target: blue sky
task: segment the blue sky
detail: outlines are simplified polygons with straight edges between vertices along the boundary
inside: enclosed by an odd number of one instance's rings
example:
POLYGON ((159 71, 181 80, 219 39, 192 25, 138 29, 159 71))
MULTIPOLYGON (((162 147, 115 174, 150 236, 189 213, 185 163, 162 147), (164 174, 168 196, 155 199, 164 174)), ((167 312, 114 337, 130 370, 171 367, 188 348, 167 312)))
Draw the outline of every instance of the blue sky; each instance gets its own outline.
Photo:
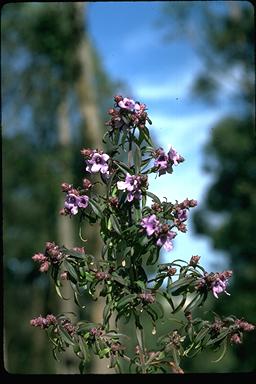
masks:
MULTIPOLYGON (((103 62, 104 67, 112 79, 125 81, 131 93, 127 96, 145 103, 148 108, 148 113, 154 124, 150 127, 153 136, 164 149, 168 150, 171 144, 185 158, 185 162, 176 167, 172 175, 166 175, 159 178, 151 177, 149 189, 160 197, 167 197, 168 201, 182 200, 187 197, 197 199, 199 204, 204 201, 206 191, 211 179, 202 171, 203 159, 202 150, 204 145, 210 138, 212 126, 228 111, 228 103, 224 102, 220 105, 211 107, 191 98, 190 91, 195 75, 201 70, 203 64, 189 41, 179 38, 167 43, 164 39, 164 28, 158 28, 157 23, 161 22, 161 12, 164 2, 90 2, 88 8, 88 28, 92 42, 96 47, 103 62)), ((197 236, 193 232, 192 223, 189 219, 187 234, 180 233, 175 240, 175 249, 170 253, 163 253, 163 260, 180 257, 189 260, 192 255, 200 254, 203 266, 207 269, 216 269, 224 267, 223 260, 223 253, 214 251, 211 247, 209 239, 197 236)), ((226 85, 224 91, 227 101, 229 90, 229 79, 224 79, 226 85)))

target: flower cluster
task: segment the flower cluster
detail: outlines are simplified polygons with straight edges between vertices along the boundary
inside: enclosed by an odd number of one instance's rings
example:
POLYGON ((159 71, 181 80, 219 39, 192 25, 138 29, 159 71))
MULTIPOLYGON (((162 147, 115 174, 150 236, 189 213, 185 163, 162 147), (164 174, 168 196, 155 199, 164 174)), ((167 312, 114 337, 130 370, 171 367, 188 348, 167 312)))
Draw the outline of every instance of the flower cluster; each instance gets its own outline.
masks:
POLYGON ((205 273, 204 277, 198 281, 196 286, 199 290, 203 289, 207 288, 205 289, 211 290, 215 298, 218 298, 218 295, 223 292, 227 294, 228 295, 230 295, 226 290, 229 278, 232 276, 232 271, 224 271, 220 273, 205 273))
POLYGON ((141 299, 143 303, 147 304, 151 304, 155 302, 155 297, 152 293, 148 292, 144 292, 138 295, 140 299, 141 299))
POLYGON ((156 239, 156 243, 159 247, 163 246, 163 248, 167 251, 171 251, 173 248, 173 244, 171 240, 177 235, 175 231, 170 231, 170 226, 167 224, 161 224, 155 214, 153 214, 142 219, 140 223, 141 227, 145 229, 148 237, 151 237, 153 234, 156 239))
POLYGON ((42 272, 47 272, 50 266, 50 265, 60 263, 62 260, 64 256, 57 245, 53 242, 47 242, 45 246, 45 253, 37 253, 32 256, 33 261, 38 262, 40 265, 39 271, 42 272))
POLYGON ((30 320, 30 324, 35 327, 39 327, 40 328, 45 329, 52 325, 56 325, 57 323, 57 319, 54 315, 50 314, 45 317, 47 318, 42 317, 41 315, 38 317, 34 318, 30 320))
POLYGON ((144 176, 135 175, 131 175, 127 173, 126 176, 125 181, 118 181, 117 183, 117 187, 119 190, 123 190, 127 192, 127 201, 131 203, 134 199, 138 200, 141 199, 142 194, 141 189, 142 187, 146 186, 147 180, 148 179, 144 176))
POLYGON ((35 327, 40 327, 38 328, 46 329, 53 325, 55 325, 53 326, 59 325, 65 329, 71 337, 72 336, 74 335, 76 331, 76 327, 73 325, 69 319, 58 319, 52 314, 48 314, 45 318, 40 315, 39 317, 36 317, 30 320, 30 324, 35 327))
POLYGON ((116 103, 114 108, 109 109, 108 113, 111 115, 111 119, 105 125, 111 126, 113 130, 117 129, 121 130, 125 128, 133 127, 137 127, 141 129, 145 128, 146 122, 152 123, 151 122, 148 117, 146 110, 147 109, 146 105, 138 102, 126 97, 124 98, 121 96, 115 96, 114 99, 116 103))
POLYGON ((108 175, 109 173, 109 167, 108 165, 109 155, 108 155, 102 151, 88 149, 84 149, 80 151, 82 155, 84 155, 86 163, 86 171, 90 173, 94 173, 101 172, 99 173, 104 174, 108 175))
MULTIPOLYGON (((65 183, 62 183, 61 188, 62 186, 62 191, 66 193, 66 199, 65 197, 64 207, 60 212, 60 214, 67 215, 75 215, 78 213, 79 209, 80 208, 84 209, 88 207, 89 197, 86 195, 80 195, 80 191, 77 189, 73 188, 73 186, 69 184, 65 183)), ((89 187, 86 188, 89 189, 89 187)))
POLYGON ((175 149, 171 147, 167 154, 164 152, 163 148, 159 148, 152 154, 155 158, 155 160, 154 165, 159 173, 159 176, 163 175, 167 173, 172 173, 173 170, 172 167, 174 164, 175 166, 184 161, 184 158, 180 155, 179 155, 175 149))
POLYGON ((175 166, 185 160, 172 146, 166 153, 162 147, 155 149, 146 123, 152 124, 148 117, 145 105, 128 97, 116 96, 114 107, 108 111, 112 118, 106 124, 110 127, 102 139, 108 138, 110 147, 108 153, 98 149, 85 148, 81 150, 86 170, 90 175, 89 179, 83 178, 82 187, 74 188, 71 184, 62 183, 61 187, 65 195, 65 202, 60 214, 74 216, 80 212, 79 235, 81 241, 86 242, 86 236, 82 235, 82 221, 91 224, 99 224, 99 232, 103 242, 101 251, 95 255, 88 253, 81 247, 69 249, 64 246, 59 247, 54 242, 46 242, 45 253, 37 253, 31 258, 39 264, 39 270, 46 273, 51 266, 51 273, 57 292, 61 295, 62 285, 69 284, 74 293, 74 301, 80 306, 79 296, 87 294, 94 300, 106 298, 101 323, 81 321, 75 325, 62 314, 57 316, 50 315, 33 318, 29 323, 33 326, 46 330, 56 352, 62 352, 70 345, 80 360, 80 373, 85 373, 90 352, 101 358, 110 359, 109 367, 121 373, 122 367, 121 358, 127 360, 130 373, 159 373, 166 372, 183 373, 180 364, 180 358, 194 356, 199 352, 206 350, 209 346, 214 348, 229 340, 232 345, 242 343, 243 332, 254 331, 255 325, 231 316, 222 319, 217 316, 213 323, 192 316, 193 311, 204 304, 209 294, 217 298, 223 293, 229 294, 226 289, 233 271, 215 272, 207 273, 199 263, 200 256, 194 254, 188 262, 179 258, 157 266, 161 248, 167 251, 173 250, 173 240, 179 231, 185 233, 189 210, 197 205, 196 200, 186 198, 183 202, 169 202, 166 198, 162 201, 148 189, 148 175, 152 173, 161 176, 167 173, 172 173, 175 166), (152 325, 152 335, 156 335, 157 322, 166 315, 160 297, 167 301, 171 313, 182 311, 186 319, 178 322, 177 329, 171 323, 167 334, 156 338, 157 351, 148 351, 147 341, 144 336, 141 314, 147 316, 152 325), (122 319, 126 322, 135 321, 137 343, 135 356, 130 356, 130 350, 124 352, 125 347, 121 341, 126 335, 119 333, 118 322, 122 319), (148 275, 149 271, 145 269, 145 265, 157 267, 152 279, 148 275), (94 187, 99 180, 106 193, 102 193, 94 187), (128 155, 126 164, 121 151, 128 155))

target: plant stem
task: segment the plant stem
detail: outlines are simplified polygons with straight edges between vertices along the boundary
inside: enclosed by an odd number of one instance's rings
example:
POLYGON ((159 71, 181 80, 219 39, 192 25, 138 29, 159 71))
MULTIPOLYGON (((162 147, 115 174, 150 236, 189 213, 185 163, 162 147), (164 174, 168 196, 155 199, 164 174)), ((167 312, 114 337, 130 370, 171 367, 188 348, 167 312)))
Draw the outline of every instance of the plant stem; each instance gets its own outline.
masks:
POLYGON ((142 371, 142 373, 146 373, 146 367, 144 353, 145 353, 144 346, 144 340, 143 329, 141 329, 136 326, 136 335, 138 343, 139 354, 142 371))
MULTIPOLYGON (((132 151, 132 136, 130 131, 129 130, 128 142, 129 140, 128 157, 128 165, 129 169, 131 167, 132 151)), ((130 203, 129 205, 128 214, 129 222, 129 226, 132 226, 132 208, 130 203)))

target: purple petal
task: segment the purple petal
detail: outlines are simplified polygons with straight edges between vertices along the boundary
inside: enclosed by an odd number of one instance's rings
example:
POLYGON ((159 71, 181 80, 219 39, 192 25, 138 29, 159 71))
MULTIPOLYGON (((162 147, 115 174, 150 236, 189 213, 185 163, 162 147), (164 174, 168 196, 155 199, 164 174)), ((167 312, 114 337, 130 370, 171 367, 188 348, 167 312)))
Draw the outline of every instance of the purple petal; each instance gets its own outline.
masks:
POLYGON ((103 164, 97 163, 99 164, 95 163, 94 163, 91 168, 91 171, 95 173, 96 172, 97 172, 101 169, 102 165, 103 164))

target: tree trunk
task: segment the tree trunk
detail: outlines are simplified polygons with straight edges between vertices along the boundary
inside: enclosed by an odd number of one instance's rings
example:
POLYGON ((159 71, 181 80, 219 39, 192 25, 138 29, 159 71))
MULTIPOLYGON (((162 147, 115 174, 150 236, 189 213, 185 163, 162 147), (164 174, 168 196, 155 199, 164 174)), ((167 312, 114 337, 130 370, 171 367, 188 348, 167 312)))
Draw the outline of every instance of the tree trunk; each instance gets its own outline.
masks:
MULTIPOLYGON (((69 122, 67 90, 63 84, 61 95, 62 98, 57 109, 57 123, 59 146, 61 177, 60 182, 66 182, 72 184, 72 175, 70 171, 71 167, 71 139, 69 122)), ((74 232, 73 223, 70 217, 59 215, 57 224, 58 238, 58 245, 64 245, 68 248, 74 247, 74 232)), ((56 369, 57 373, 70 374, 78 373, 78 360, 75 356, 70 346, 67 351, 63 355, 61 361, 56 363, 56 369)), ((60 300, 59 308, 59 312, 62 313, 72 312, 77 313, 77 308, 73 300, 73 292, 68 282, 63 283, 62 293, 65 298, 69 298, 69 300, 60 300)), ((64 194, 60 191, 59 204, 59 210, 64 207, 64 194)))
MULTIPOLYGON (((99 108, 98 110, 96 90, 94 85, 95 77, 91 47, 88 37, 85 31, 80 41, 77 51, 77 58, 79 66, 79 77, 76 82, 75 86, 78 98, 79 108, 83 123, 84 129, 82 136, 84 138, 83 147, 89 147, 102 149, 102 139, 103 131, 101 126, 104 126, 100 119, 99 108)), ((99 232, 99 225, 87 226, 86 228, 86 238, 88 239, 88 243, 87 249, 96 257, 100 255, 102 246, 102 241, 99 232)), ((76 12, 76 22, 78 23, 79 29, 84 30, 86 9, 87 4, 82 2, 75 2, 74 5, 76 12)), ((113 373, 113 370, 107 368, 108 361, 106 359, 102 360, 95 358, 92 365, 91 372, 94 373, 113 373)), ((100 299, 92 304, 91 318, 93 322, 102 322, 103 304, 100 299)), ((102 184, 97 184, 97 193, 102 193, 103 189, 102 184)))

